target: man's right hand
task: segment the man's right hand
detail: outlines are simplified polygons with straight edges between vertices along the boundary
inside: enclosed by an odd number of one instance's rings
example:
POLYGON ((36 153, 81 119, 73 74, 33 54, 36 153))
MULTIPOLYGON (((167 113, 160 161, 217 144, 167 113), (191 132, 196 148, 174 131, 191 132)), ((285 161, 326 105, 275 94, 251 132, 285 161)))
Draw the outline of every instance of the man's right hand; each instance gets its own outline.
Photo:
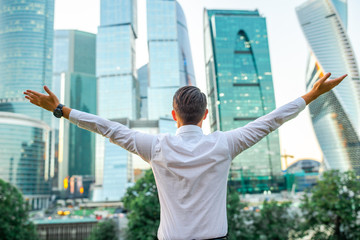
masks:
POLYGON ((43 108, 49 111, 53 112, 59 104, 59 101, 55 94, 52 93, 47 86, 44 86, 44 90, 49 94, 47 95, 31 90, 27 90, 23 93, 27 96, 24 97, 26 98, 33 104, 43 108))
MULTIPOLYGON (((52 92, 51 92, 47 86, 44 86, 44 90, 48 93, 48 95, 44 94, 31 90, 27 90, 23 93, 27 96, 24 97, 26 98, 33 104, 43 108, 51 112, 52 112, 56 109, 59 104, 59 101, 56 95, 52 92)), ((71 113, 71 108, 63 106, 65 107, 62 108, 63 116, 64 118, 69 119, 70 111, 71 113)))

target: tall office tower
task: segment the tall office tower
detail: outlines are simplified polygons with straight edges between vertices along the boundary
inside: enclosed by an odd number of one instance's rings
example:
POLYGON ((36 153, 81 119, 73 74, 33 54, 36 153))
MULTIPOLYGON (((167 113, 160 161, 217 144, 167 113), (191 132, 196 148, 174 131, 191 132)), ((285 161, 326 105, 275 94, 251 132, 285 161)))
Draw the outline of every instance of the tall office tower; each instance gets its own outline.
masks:
POLYGON ((139 68, 137 72, 139 85, 140 101, 140 118, 143 119, 147 119, 148 117, 148 64, 147 64, 139 68))
POLYGON ((147 0, 147 26, 149 57, 149 73, 148 78, 149 82, 148 95, 148 118, 152 120, 157 120, 161 117, 171 117, 172 103, 172 98, 176 90, 180 87, 187 85, 196 85, 191 52, 185 16, 179 4, 174 0, 147 0))
POLYGON ((296 10, 300 24, 308 43, 310 49, 310 53, 306 77, 306 85, 308 90, 311 89, 314 83, 327 72, 331 72, 333 77, 337 77, 347 73, 348 77, 338 86, 329 92, 321 96, 309 106, 313 126, 319 143, 324 155, 325 166, 330 169, 349 170, 353 169, 360 175, 360 83, 359 72, 354 53, 347 34, 347 1, 343 0, 312 0, 300 5, 296 10))
MULTIPOLYGON (((210 123, 212 131, 219 130, 225 131, 241 127, 261 116, 265 115, 275 109, 275 104, 266 25, 266 19, 259 15, 259 11, 227 10, 204 10, 205 57, 208 94, 208 102, 210 123)), ((230 172, 230 180, 237 185, 239 191, 246 192, 261 192, 265 190, 279 190, 283 185, 281 174, 281 162, 278 132, 275 131, 251 148, 242 153, 234 159, 230 172)))
MULTIPOLYGON (((137 79, 135 55, 135 40, 137 37, 137 0, 101 0, 100 5, 100 25, 98 28, 96 56, 96 71, 98 87, 97 91, 98 95, 97 113, 102 117, 113 120, 124 118, 137 119, 140 114, 139 106, 140 106, 139 88, 137 79)), ((129 178, 127 178, 130 160, 130 155, 124 150, 106 140, 100 136, 96 136, 96 160, 95 167, 96 171, 95 175, 96 187, 93 194, 93 200, 97 201, 110 200, 119 200, 122 196, 123 192, 122 188, 125 188, 129 182, 129 178), (114 176, 117 174, 123 176, 121 179, 114 176), (109 172, 106 168, 110 171, 111 167, 114 170, 109 172)))
POLYGON ((27 89, 43 92, 43 84, 51 87, 53 34, 54 0, 24 0, 20 1, 2 0, 0 4, 0 112, 5 112, 0 117, 1 126, 0 141, 0 177, 16 185, 31 202, 32 208, 37 209, 46 207, 50 198, 49 168, 50 164, 50 134, 51 114, 29 103, 24 97, 23 92, 27 89))
MULTIPOLYGON (((97 85, 95 73, 96 69, 96 35, 90 33, 74 30, 56 30, 54 40, 53 84, 54 91, 60 98, 60 102, 72 108, 90 113, 96 114, 96 85, 97 85)), ((56 162, 57 186, 59 190, 63 189, 63 183, 65 178, 75 175, 88 176, 95 176, 95 134, 80 128, 61 119, 52 118, 57 122, 56 127, 59 137, 56 141, 58 148, 58 158, 56 162)))
POLYGON ((28 103, 25 99, 23 95, 24 90, 31 89, 36 91, 43 92, 43 84, 51 87, 53 35, 54 0, 25 0, 21 1, 3 0, 0 3, 0 102, 0 111, 19 113, 44 121, 50 125, 51 115, 44 110, 28 103))
POLYGON ((98 28, 96 57, 97 55, 96 66, 96 73, 98 80, 98 114, 103 117, 113 119, 126 117, 130 119, 135 119, 139 117, 139 103, 138 86, 135 59, 135 40, 137 37, 137 0, 101 0, 100 25, 98 28))

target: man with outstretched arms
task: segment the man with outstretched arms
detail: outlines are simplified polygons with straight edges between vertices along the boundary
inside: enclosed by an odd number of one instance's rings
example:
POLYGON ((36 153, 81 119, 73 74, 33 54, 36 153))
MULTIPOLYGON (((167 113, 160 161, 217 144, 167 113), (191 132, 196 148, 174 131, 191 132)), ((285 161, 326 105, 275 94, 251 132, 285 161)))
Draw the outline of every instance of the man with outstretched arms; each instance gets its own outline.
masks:
POLYGON ((295 117, 311 102, 324 93, 329 91, 341 82, 347 75, 330 80, 329 73, 315 83, 312 90, 303 96, 242 127, 226 132, 217 131, 208 135, 204 135, 201 129, 203 121, 208 114, 206 95, 194 86, 186 86, 179 89, 174 95, 172 116, 177 123, 178 128, 175 136, 167 134, 152 135, 143 133, 130 129, 119 123, 110 121, 91 114, 72 109, 59 103, 58 98, 45 86, 44 88, 48 95, 29 90, 24 92, 25 96, 31 103, 50 111, 57 117, 63 117, 80 127, 97 133, 109 138, 112 143, 116 144, 133 153, 137 154, 143 159, 150 164, 155 177, 161 206, 160 223, 157 237, 162 240, 219 239, 225 239, 228 232, 226 212, 226 201, 227 179, 231 160, 243 151, 255 144, 271 132, 277 129, 285 122, 295 117))

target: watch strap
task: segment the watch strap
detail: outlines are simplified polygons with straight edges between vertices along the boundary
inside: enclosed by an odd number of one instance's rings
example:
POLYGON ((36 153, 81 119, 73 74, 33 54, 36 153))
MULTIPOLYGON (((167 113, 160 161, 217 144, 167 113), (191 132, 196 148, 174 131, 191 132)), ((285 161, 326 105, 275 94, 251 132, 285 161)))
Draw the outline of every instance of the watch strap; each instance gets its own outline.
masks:
POLYGON ((60 104, 54 109, 53 114, 55 117, 60 118, 64 115, 63 114, 62 108, 65 106, 62 104, 60 104))

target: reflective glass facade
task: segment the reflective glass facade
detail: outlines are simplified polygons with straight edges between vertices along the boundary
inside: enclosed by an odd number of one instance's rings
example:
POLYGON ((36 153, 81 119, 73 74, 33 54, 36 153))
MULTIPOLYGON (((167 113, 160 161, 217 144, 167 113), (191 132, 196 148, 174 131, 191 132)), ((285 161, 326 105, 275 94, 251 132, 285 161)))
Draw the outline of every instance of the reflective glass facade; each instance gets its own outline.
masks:
POLYGON ((54 0, 2 0, 0 3, 0 111, 19 113, 44 121, 50 125, 51 115, 39 108, 28 103, 24 98, 23 91, 29 89, 44 92, 43 85, 48 85, 51 89, 52 77, 52 59, 53 35, 54 0))
POLYGON ((1 170, 0 178, 10 182, 19 188, 29 201, 33 209, 45 208, 48 204, 50 192, 49 173, 52 155, 49 151, 51 143, 49 137, 52 116, 46 111, 29 103, 24 97, 23 92, 28 89, 44 92, 43 85, 51 87, 53 36, 54 0, 1 0, 0 5, 0 112, 1 116, 0 133, 0 161, 2 166, 8 166, 1 170))
MULTIPOLYGON (((95 73, 96 55, 96 34, 73 30, 55 30, 53 78, 54 92, 60 96, 60 101, 66 105, 78 110, 96 114, 96 78, 95 73)), ((95 176, 95 134, 80 128, 63 120, 54 119, 59 137, 55 140, 57 151, 61 151, 55 165, 55 171, 59 189, 63 189, 63 181, 65 177, 76 175, 86 175, 95 176)))
MULTIPOLYGON (((101 174, 102 178, 96 175, 96 185, 92 193, 92 201, 118 201, 122 198, 126 191, 126 188, 131 184, 133 179, 132 160, 132 154, 119 146, 112 143, 107 139, 99 135, 100 136, 98 140, 96 140, 103 144, 99 145, 104 147, 100 150, 102 150, 104 162, 100 167, 101 171, 100 173, 96 168, 97 174, 101 174)), ((122 118, 120 119, 114 120, 126 126, 131 127, 129 118, 122 118)))
POLYGON ((0 112, 0 178, 16 186, 29 201, 33 209, 43 208, 47 206, 50 199, 49 160, 49 144, 50 128, 44 122, 28 117, 24 115, 6 112, 0 112))
POLYGON ((102 185, 102 195, 97 199, 93 199, 96 201, 119 201, 125 193, 128 185, 131 181, 128 177, 128 173, 131 173, 131 165, 129 165, 130 161, 130 154, 124 149, 108 141, 105 141, 105 156, 106 163, 103 170, 104 174, 104 177, 102 185))
POLYGON ((331 72, 333 77, 337 77, 347 73, 348 77, 339 85, 329 92, 323 95, 309 105, 310 112, 313 125, 319 143, 324 155, 325 167, 329 169, 350 170, 355 170, 358 175, 360 172, 360 79, 354 52, 353 51, 347 33, 347 2, 340 0, 318 0, 314 1, 307 1, 296 9, 299 21, 311 51, 309 58, 306 79, 307 90, 310 90, 315 82, 327 72, 331 72))
POLYGON ((178 88, 187 85, 196 85, 187 27, 185 16, 179 4, 174 0, 147 0, 147 27, 149 54, 148 97, 148 119, 157 120, 161 117, 171 117, 172 105, 172 99, 174 94, 178 88))
POLYGON ((138 69, 137 73, 138 75, 139 86, 140 102, 140 118, 143 119, 147 119, 148 117, 148 64, 145 65, 138 69))
MULTIPOLYGON (((140 101, 139 86, 137 78, 135 40, 137 37, 137 0, 100 0, 100 25, 98 29, 96 48, 96 65, 97 87, 97 114, 102 117, 112 120, 118 120, 123 118, 127 118, 132 120, 140 117, 140 101)), ((101 136, 96 136, 96 174, 95 178, 97 187, 93 193, 93 201, 118 200, 122 197, 128 182, 127 175, 132 172, 131 167, 128 161, 130 154, 124 150, 110 143, 101 136)))
POLYGON ((139 117, 139 107, 140 101, 138 93, 138 87, 135 56, 135 40, 137 36, 136 9, 136 0, 121 0, 117 1, 107 0, 101 0, 100 24, 98 31, 96 49, 96 73, 98 80, 98 114, 103 117, 113 119, 127 117, 131 119, 135 119, 139 117))
MULTIPOLYGON (((209 117, 212 131, 218 130, 225 131, 243 126, 259 117, 264 115, 275 109, 275 103, 267 35, 266 22, 265 18, 260 16, 258 11, 226 10, 205 10, 204 19, 205 53, 206 69, 208 92, 209 117)), ((237 184, 239 192, 261 192, 265 190, 277 191, 283 182, 281 175, 281 162, 278 132, 275 131, 251 148, 242 153, 233 160, 230 179, 237 184)))

